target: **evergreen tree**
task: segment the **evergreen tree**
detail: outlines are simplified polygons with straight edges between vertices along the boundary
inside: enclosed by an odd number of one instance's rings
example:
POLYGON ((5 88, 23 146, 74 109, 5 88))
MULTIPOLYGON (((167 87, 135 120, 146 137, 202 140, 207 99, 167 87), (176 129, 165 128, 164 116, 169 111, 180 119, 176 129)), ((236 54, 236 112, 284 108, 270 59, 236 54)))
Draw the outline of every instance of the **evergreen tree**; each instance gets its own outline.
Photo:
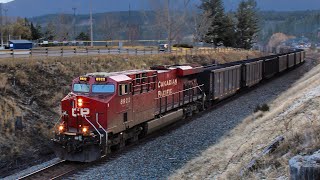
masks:
POLYGON ((32 40, 37 40, 41 38, 42 36, 41 30, 41 26, 39 25, 38 25, 35 27, 32 22, 30 26, 32 40))
POLYGON ((259 29, 258 27, 257 8, 257 4, 255 0, 242 0, 239 5, 236 15, 238 21, 237 24, 237 31, 236 35, 237 39, 237 45, 239 48, 250 49, 256 38, 257 33, 259 29))
POLYGON ((47 24, 46 29, 44 34, 44 38, 47 40, 52 40, 56 37, 55 34, 55 27, 53 22, 51 21, 47 24))
POLYGON ((36 26, 36 30, 38 35, 38 39, 43 38, 42 28, 40 24, 39 24, 36 26))
POLYGON ((89 34, 87 33, 81 32, 76 38, 76 40, 87 41, 91 40, 90 39, 89 34))
POLYGON ((224 22, 223 27, 224 31, 222 35, 223 42, 224 46, 229 47, 235 47, 236 45, 235 35, 236 31, 235 30, 235 26, 234 15, 230 13, 224 16, 224 22))
POLYGON ((209 19, 210 25, 208 29, 206 34, 204 35, 203 40, 208 43, 214 43, 216 46, 222 43, 223 43, 224 23, 225 18, 224 15, 224 9, 223 5, 222 0, 202 0, 202 3, 200 7, 204 12, 205 16, 209 19))

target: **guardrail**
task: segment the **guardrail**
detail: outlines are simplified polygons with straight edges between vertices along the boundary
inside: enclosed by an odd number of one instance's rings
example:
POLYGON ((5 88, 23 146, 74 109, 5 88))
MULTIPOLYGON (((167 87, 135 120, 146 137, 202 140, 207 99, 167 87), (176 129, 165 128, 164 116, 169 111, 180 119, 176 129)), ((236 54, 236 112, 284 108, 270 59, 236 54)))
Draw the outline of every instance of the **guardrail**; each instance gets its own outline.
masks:
POLYGON ((143 55, 166 54, 186 55, 209 54, 213 52, 220 52, 241 51, 246 51, 242 49, 228 48, 199 48, 185 49, 181 48, 175 49, 170 52, 165 51, 161 51, 157 49, 125 49, 103 48, 75 48, 71 49, 57 48, 43 48, 39 49, 33 48, 35 49, 19 50, 13 50, 15 49, 7 50, 0 50, 0 58, 25 58, 30 57, 28 58, 35 57, 64 57, 77 56, 102 55, 143 55))

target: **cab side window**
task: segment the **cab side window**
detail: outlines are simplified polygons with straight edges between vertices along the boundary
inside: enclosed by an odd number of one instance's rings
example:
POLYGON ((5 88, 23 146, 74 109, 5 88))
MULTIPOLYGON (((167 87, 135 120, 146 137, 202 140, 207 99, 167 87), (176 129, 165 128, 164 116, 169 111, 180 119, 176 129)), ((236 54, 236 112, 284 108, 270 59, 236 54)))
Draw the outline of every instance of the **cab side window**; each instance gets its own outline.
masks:
POLYGON ((136 74, 136 84, 140 84, 141 82, 141 78, 140 74, 136 74))
POLYGON ((142 73, 142 83, 146 83, 147 79, 147 73, 142 73))
POLYGON ((119 94, 120 96, 124 95, 129 94, 130 90, 129 89, 129 84, 120 84, 119 87, 119 94))

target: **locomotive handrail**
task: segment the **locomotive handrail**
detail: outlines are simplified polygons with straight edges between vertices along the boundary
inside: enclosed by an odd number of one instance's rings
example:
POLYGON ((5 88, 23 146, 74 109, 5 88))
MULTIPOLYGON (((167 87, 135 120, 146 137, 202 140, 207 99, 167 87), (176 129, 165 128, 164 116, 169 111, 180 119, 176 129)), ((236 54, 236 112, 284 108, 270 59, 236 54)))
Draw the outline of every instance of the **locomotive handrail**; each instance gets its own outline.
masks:
MULTIPOLYGON (((99 126, 99 128, 101 128, 106 134, 106 144, 107 146, 108 136, 107 131, 103 128, 99 122, 98 115, 98 113, 96 113, 96 122, 99 126)), ((101 144, 101 143, 100 142, 100 144, 101 144)))
POLYGON ((140 84, 142 83, 134 85, 133 87, 139 87, 147 85, 156 84, 158 82, 148 82, 150 83, 146 83, 140 84))
POLYGON ((139 80, 146 79, 152 77, 157 77, 159 75, 155 74, 151 76, 142 77, 133 79, 134 80, 139 80))
MULTIPOLYGON (((193 102, 194 102, 194 98, 195 94, 194 95, 194 90, 197 90, 199 87, 202 97, 201 96, 202 100, 205 96, 205 94, 201 88, 201 87, 205 85, 203 84, 189 88, 185 89, 184 90, 173 93, 166 96, 155 98, 155 100, 159 100, 160 102, 160 107, 159 111, 161 115, 162 111, 162 99, 166 100, 165 101, 165 112, 169 109, 167 109, 170 105, 172 106, 171 109, 174 109, 175 105, 175 99, 174 101, 175 94, 178 94, 179 98, 178 107, 182 104, 179 103, 181 103, 180 96, 181 98, 181 93, 188 92, 188 103, 193 102), (172 98, 172 103, 169 103, 168 105, 168 97, 171 96, 172 98), (192 90, 191 96, 190 94, 190 90, 192 90)), ((183 98, 182 103, 183 106, 185 103, 185 98, 183 98)), ((199 95, 200 94, 196 94, 197 101, 199 99, 199 95)), ((196 92, 198 93, 198 91, 196 92)))
MULTIPOLYGON (((54 129, 56 130, 56 126, 57 126, 61 119, 64 114, 63 114, 61 115, 60 116, 60 117, 57 121, 54 126, 54 129)), ((55 131, 55 132, 56 132, 56 131, 55 131)))
POLYGON ((86 115, 84 115, 84 117, 89 124, 96 130, 100 137, 100 146, 102 141, 102 136, 103 136, 93 124, 93 123, 90 122, 90 120, 88 120, 86 115))
POLYGON ((204 86, 204 84, 201 85, 196 87, 199 88, 199 89, 202 93, 203 91, 200 87, 204 86))

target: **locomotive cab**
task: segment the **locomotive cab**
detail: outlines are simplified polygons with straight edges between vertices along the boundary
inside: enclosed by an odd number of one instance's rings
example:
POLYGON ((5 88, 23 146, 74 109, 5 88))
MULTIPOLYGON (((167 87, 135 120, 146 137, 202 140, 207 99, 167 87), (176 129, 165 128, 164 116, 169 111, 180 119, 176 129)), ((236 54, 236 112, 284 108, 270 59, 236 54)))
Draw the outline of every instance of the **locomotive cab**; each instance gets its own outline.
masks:
MULTIPOLYGON (((108 121, 113 111, 115 103, 114 103, 119 97, 119 95, 123 96, 128 95, 131 78, 124 75, 113 76, 109 77, 107 73, 96 73, 92 74, 88 74, 73 80, 71 92, 62 100, 61 105, 62 114, 60 123, 57 130, 54 140, 56 147, 56 153, 60 158, 72 161, 90 162, 100 158, 101 155, 105 153, 108 141, 108 121)), ((129 105, 130 97, 125 100, 126 107, 122 107, 130 109, 129 105)))

